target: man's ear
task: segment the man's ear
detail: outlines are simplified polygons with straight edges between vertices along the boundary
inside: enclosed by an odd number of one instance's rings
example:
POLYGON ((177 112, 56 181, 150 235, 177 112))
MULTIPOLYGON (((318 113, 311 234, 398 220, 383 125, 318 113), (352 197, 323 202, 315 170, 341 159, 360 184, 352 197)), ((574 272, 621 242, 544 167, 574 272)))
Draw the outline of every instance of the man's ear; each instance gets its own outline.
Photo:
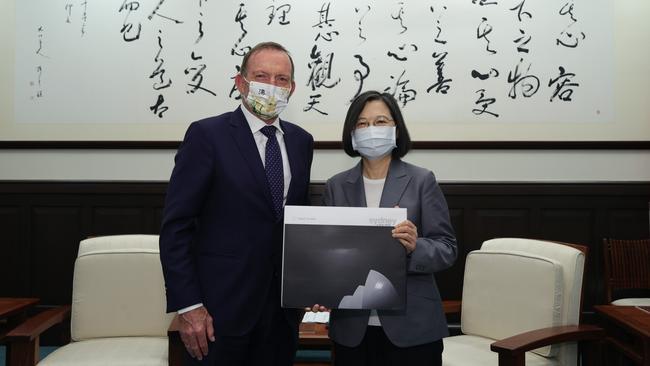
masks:
POLYGON ((243 96, 247 95, 248 89, 248 83, 240 73, 238 73, 235 77, 235 85, 237 88, 240 94, 243 96))
POLYGON ((295 81, 292 80, 291 83, 291 88, 289 96, 290 96, 294 93, 295 89, 296 86, 295 81))

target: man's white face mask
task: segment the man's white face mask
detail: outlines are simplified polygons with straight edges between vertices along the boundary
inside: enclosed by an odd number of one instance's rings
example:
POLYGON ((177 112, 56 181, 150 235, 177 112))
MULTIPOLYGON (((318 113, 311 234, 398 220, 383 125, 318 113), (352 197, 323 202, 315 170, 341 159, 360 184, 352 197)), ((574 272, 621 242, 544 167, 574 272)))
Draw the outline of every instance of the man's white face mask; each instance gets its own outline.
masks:
POLYGON ((357 151, 364 157, 371 160, 377 159, 383 157, 392 151, 396 146, 396 126, 371 126, 363 128, 359 128, 352 131, 352 148, 357 151))
POLYGON ((285 109, 288 104, 289 97, 291 92, 290 88, 285 88, 270 84, 253 81, 249 81, 244 78, 245 81, 249 83, 249 91, 246 100, 253 113, 259 116, 263 119, 272 119, 276 117, 285 109))

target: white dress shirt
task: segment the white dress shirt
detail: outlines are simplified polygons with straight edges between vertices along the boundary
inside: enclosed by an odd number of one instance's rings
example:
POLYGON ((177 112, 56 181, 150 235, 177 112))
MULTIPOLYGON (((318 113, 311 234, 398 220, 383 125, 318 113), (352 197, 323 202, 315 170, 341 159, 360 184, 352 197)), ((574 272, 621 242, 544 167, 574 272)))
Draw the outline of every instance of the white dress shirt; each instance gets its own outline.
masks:
MULTIPOLYGON (((267 124, 249 111, 242 104, 241 108, 250 128, 256 143, 263 166, 265 163, 265 155, 266 143, 268 139, 261 131, 261 128, 267 126, 267 124)), ((271 125, 276 126, 276 137, 281 153, 283 166, 284 182, 283 203, 286 203, 286 200, 291 179, 291 174, 288 156, 283 136, 284 136, 284 131, 280 128, 279 118, 277 118, 271 125)))

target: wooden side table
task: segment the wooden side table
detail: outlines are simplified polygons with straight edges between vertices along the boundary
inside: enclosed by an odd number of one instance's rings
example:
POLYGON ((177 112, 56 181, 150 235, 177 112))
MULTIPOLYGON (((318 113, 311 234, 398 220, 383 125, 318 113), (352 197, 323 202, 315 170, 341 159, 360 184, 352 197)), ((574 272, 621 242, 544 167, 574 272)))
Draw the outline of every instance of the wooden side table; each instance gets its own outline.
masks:
POLYGON ((594 307, 599 317, 601 324, 605 328, 607 344, 631 360, 637 365, 650 366, 650 312, 634 306, 596 305, 594 307))
POLYGON ((27 314, 28 310, 39 302, 39 299, 35 298, 4 298, 0 297, 0 342, 9 331, 27 319, 27 314))

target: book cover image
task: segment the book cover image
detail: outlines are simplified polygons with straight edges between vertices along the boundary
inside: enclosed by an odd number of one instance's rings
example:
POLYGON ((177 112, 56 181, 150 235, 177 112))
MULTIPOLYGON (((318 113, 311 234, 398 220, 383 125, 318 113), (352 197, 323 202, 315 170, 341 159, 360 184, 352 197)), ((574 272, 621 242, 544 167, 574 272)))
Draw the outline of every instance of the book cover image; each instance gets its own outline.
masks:
POLYGON ((282 283, 282 303, 283 307, 303 308, 318 304, 334 309, 400 309, 405 307, 406 283, 406 255, 404 247, 391 234, 393 226, 359 225, 337 225, 325 220, 325 222, 303 224, 285 223, 282 283))

